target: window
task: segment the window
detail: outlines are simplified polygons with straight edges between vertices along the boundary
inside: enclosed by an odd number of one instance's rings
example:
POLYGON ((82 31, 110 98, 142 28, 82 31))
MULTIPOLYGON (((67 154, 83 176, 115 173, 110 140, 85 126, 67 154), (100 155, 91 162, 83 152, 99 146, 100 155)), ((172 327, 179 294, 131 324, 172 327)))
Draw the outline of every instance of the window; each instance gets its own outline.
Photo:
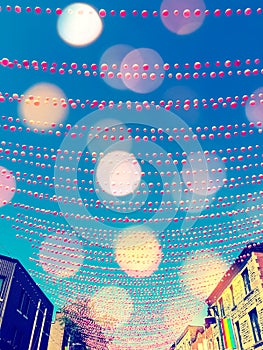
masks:
POLYGON ((222 318, 225 317, 225 312, 224 307, 223 300, 221 297, 219 301, 220 315, 222 318))
POLYGON ((26 293, 25 295, 22 309, 22 313, 26 316, 28 316, 28 313, 30 304, 30 300, 28 295, 26 293))
POLYGON ((0 297, 3 289, 5 278, 6 277, 0 276, 0 297))
POLYGON ((20 298, 19 299, 18 310, 22 312, 23 302, 24 302, 25 292, 24 290, 21 290, 20 298))
POLYGON ((254 339, 255 343, 256 343, 262 340, 262 338, 259 325, 258 319, 258 315, 255 307, 253 310, 249 312, 249 315, 252 328, 254 339))
POLYGON ((22 290, 20 296, 18 310, 25 316, 29 315, 28 314, 29 309, 30 305, 30 301, 29 297, 24 290, 22 290))
POLYGON ((233 287, 231 284, 230 289, 232 301, 232 307, 234 308, 236 306, 235 301, 233 287))
POLYGON ((236 332, 239 344, 240 349, 242 350, 243 348, 242 340, 241 336, 240 329, 239 321, 238 320, 235 324, 236 328, 236 332))
POLYGON ((247 268, 242 272, 242 276, 244 284, 245 291, 246 295, 251 291, 250 279, 249 278, 248 270, 247 268))

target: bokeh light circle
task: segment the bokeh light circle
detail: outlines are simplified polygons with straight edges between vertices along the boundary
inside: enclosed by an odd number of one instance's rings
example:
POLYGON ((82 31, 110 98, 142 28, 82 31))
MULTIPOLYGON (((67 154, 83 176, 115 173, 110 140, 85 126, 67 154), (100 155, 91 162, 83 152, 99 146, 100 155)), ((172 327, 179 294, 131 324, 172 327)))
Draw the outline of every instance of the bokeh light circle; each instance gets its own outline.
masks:
POLYGON ((160 75, 164 73, 163 64, 164 64, 163 60, 159 54, 155 51, 151 49, 147 48, 141 48, 130 51, 124 58, 121 63, 121 68, 122 80, 126 87, 131 90, 138 93, 148 93, 153 91, 157 89, 162 84, 164 79, 160 75))
POLYGON ((168 11, 168 16, 161 16, 161 19, 165 27, 172 32, 180 35, 184 35, 192 33, 201 27, 204 21, 205 17, 205 13, 206 8, 205 4, 203 0, 188 0, 187 2, 183 0, 163 0, 161 5, 160 12, 163 13, 163 11, 168 11), (195 16, 194 12, 197 8, 200 12, 200 16, 195 16), (189 13, 191 15, 185 15, 189 13))
POLYGON ((132 46, 122 44, 118 44, 108 48, 103 54, 101 57, 100 62, 100 66, 102 69, 102 64, 107 65, 107 69, 103 78, 103 81, 108 85, 116 89, 123 90, 127 89, 121 78, 121 74, 119 74, 120 72, 121 64, 125 56, 134 49, 132 46))
MULTIPOLYGON (((151 193, 152 182, 148 183, 145 179, 145 172, 141 170, 144 165, 151 161, 148 157, 151 154, 162 154, 163 149, 154 142, 147 142, 137 139, 136 142, 127 134, 128 138, 122 141, 117 141, 108 146, 106 149, 106 154, 116 154, 120 152, 124 153, 125 158, 127 158, 127 149, 131 155, 131 153, 137 157, 132 161, 136 164, 135 172, 138 173, 138 166, 140 166, 140 179, 139 185, 133 192, 129 191, 126 196, 120 196, 120 198, 113 197, 111 193, 107 193, 106 191, 102 191, 97 180, 97 167, 95 168, 94 179, 96 193, 99 199, 103 202, 106 200, 106 208, 119 215, 121 213, 135 213, 139 214, 140 208, 144 206, 144 203, 149 202, 149 197, 151 193), (142 148, 144 152, 141 152, 142 148)), ((165 174, 174 171, 174 166, 167 156, 168 165, 164 163, 154 165, 157 172, 160 173, 164 172, 165 174)), ((172 189, 177 204, 179 201, 181 193, 172 189)), ((170 177, 166 175, 162 175, 163 185, 169 183, 170 177)), ((164 201, 170 199, 170 195, 164 192, 162 195, 164 201)), ((112 128, 116 134, 116 131, 123 128, 122 124, 112 128)), ((175 187, 176 183, 180 183, 177 175, 171 185, 175 187)), ((100 157, 104 157, 105 152, 101 152, 100 157)), ((155 215, 156 220, 162 216, 160 215, 155 215)), ((136 178, 134 178, 135 184, 137 183, 136 178)), ((97 163, 100 164, 100 158, 97 163)), ((177 207, 174 208, 176 213, 177 207)), ((110 119, 108 122, 112 122, 110 119)), ((93 141, 91 143, 93 147, 93 141)))
POLYGON ((134 155, 123 151, 113 151, 105 155, 100 159, 96 169, 96 180, 100 187, 109 194, 115 196, 125 196, 134 192, 138 187, 140 183, 141 177, 141 168, 139 164, 134 155))
POLYGON ((247 118, 250 122, 254 122, 257 125, 258 122, 261 129, 263 122, 263 87, 259 87, 261 88, 256 89, 250 96, 246 103, 245 110, 247 118))
POLYGON ((152 232, 146 227, 135 227, 131 229, 125 231, 120 234, 115 245, 115 259, 122 269, 122 270, 126 272, 128 276, 137 278, 148 277, 155 271, 157 270, 161 261, 162 257, 162 253, 160 244, 158 240, 152 232))
POLYGON ((0 207, 1 207, 5 205, 12 199, 15 194, 16 190, 16 181, 11 171, 1 166, 0 167, 0 207))
POLYGON ((64 92, 54 84, 46 83, 39 83, 29 88, 24 94, 24 98, 21 102, 19 106, 19 112, 25 119, 26 124, 33 128, 50 129, 51 125, 53 126, 59 123, 64 120, 68 113, 68 109, 62 106, 63 103, 66 99, 64 92))
POLYGON ((101 33, 103 28, 103 24, 101 19, 97 11, 91 6, 85 3, 74 3, 69 5, 63 10, 62 14, 58 17, 57 28, 59 36, 68 44, 72 46, 76 46, 80 47, 85 46, 91 43, 97 39, 101 33))

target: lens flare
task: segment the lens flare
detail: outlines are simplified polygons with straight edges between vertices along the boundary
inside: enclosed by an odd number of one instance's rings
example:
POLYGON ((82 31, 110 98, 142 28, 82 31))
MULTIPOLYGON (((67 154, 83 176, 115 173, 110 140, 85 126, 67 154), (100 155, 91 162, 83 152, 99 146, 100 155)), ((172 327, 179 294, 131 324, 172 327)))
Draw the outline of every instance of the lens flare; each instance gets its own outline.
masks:
POLYGON ((24 98, 21 102, 19 106, 19 111, 25 119, 26 124, 33 128, 38 127, 36 128, 49 129, 55 126, 59 123, 64 120, 68 112, 67 108, 63 107, 63 103, 66 98, 62 90, 55 85, 47 83, 40 83, 33 86, 27 90, 24 94, 24 98))
POLYGON ((245 107, 246 115, 248 119, 250 122, 259 123, 259 127, 262 128, 263 118, 263 87, 261 87, 256 90, 253 93, 248 100, 245 107))
POLYGON ((96 171, 96 181, 105 192, 113 196, 125 196, 134 192, 140 183, 141 177, 141 169, 139 164, 134 155, 123 151, 114 151, 107 154, 101 158, 98 164, 96 171))
POLYGON ((145 226, 140 228, 130 229, 123 232, 117 239, 115 247, 115 259, 122 269, 124 271, 131 277, 139 278, 151 276, 153 272, 157 270, 162 258, 162 254, 160 245, 156 237, 145 226))
POLYGON ((8 203, 13 197, 16 191, 16 183, 15 178, 12 174, 12 172, 5 168, 1 166, 0 167, 0 207, 1 207, 8 203))
POLYGON ((188 0, 187 2, 183 0, 164 0, 161 5, 161 13, 167 12, 169 14, 166 16, 161 16, 161 19, 165 27, 172 32, 180 35, 184 35, 192 33, 201 27, 204 21, 205 17, 204 12, 206 8, 205 3, 201 0, 188 0), (196 14, 196 9, 198 9, 198 17, 196 14))
POLYGON ((72 46, 76 46, 80 47, 85 46, 95 41, 99 37, 101 33, 103 28, 103 24, 99 15, 95 9, 91 6, 87 4, 83 3, 74 3, 67 6, 59 17, 57 24, 57 28, 59 36, 68 44, 72 46))
POLYGON ((105 83, 112 87, 116 89, 123 90, 127 89, 121 78, 122 74, 120 73, 121 63, 127 54, 135 48, 128 45, 119 44, 109 47, 103 54, 100 61, 100 67, 104 69, 107 68, 105 71, 105 75, 103 79, 105 83))
POLYGON ((160 55, 155 51, 151 49, 147 48, 142 48, 133 50, 126 55, 123 60, 121 64, 121 68, 122 80, 126 87, 131 90, 138 93, 148 93, 153 91, 157 89, 163 82, 164 75, 164 71, 163 67, 164 63, 160 55))

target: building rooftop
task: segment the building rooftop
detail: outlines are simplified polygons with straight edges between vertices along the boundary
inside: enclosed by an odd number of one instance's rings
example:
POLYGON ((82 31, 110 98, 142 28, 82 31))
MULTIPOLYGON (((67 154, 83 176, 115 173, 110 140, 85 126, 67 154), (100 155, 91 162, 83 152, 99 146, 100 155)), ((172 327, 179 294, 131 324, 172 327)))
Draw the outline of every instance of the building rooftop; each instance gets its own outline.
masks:
POLYGON ((37 289, 38 294, 42 295, 43 299, 44 299, 48 302, 53 306, 52 302, 49 299, 45 294, 41 288, 39 286, 34 280, 29 273, 20 262, 18 259, 9 257, 4 255, 1 255, 0 253, 0 261, 3 260, 8 261, 18 266, 18 268, 22 270, 22 274, 23 272, 26 276, 31 286, 35 288, 36 291, 37 289))
POLYGON ((247 262, 250 258, 252 253, 255 252, 259 252, 263 253, 263 243, 250 243, 244 248, 235 261, 226 272, 219 282, 216 287, 206 300, 207 305, 212 305, 217 299, 219 295, 221 295, 225 288, 230 284, 232 280, 243 268, 246 264, 247 262))
POLYGON ((189 325, 188 325, 178 339, 177 339, 175 343, 177 346, 186 334, 189 330, 190 332, 191 341, 192 339, 193 341, 196 337, 198 332, 203 332, 203 326, 189 325))

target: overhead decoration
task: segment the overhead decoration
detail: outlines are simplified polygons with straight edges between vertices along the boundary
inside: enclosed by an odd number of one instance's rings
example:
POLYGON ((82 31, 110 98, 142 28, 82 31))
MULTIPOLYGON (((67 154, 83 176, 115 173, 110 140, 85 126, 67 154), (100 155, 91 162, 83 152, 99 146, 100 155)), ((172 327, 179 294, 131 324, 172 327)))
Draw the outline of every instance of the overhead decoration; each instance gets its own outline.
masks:
POLYGON ((261 123, 263 120, 263 86, 259 88, 253 92, 248 100, 248 102, 246 105, 246 115, 249 121, 252 122, 261 123))
POLYGON ((88 303, 88 307, 90 310, 90 315, 93 320, 98 324, 104 328, 108 329, 112 329, 130 320, 130 318, 134 310, 133 301, 129 294, 125 289, 117 287, 102 287, 93 295, 88 303))
POLYGON ((62 238, 60 235, 56 236, 47 236, 43 242, 42 240, 39 250, 39 258, 42 266, 45 271, 58 277, 67 278, 75 274, 80 268, 82 266, 85 255, 80 253, 78 249, 80 245, 77 239, 75 239, 68 235, 64 234, 62 238))
MULTIPOLYGON (((262 210, 263 206, 262 138, 263 128, 262 48, 260 34, 263 10, 255 4, 210 4, 202 0, 164 0, 157 5, 153 3, 135 4, 129 1, 122 4, 69 3, 59 6, 52 4, 9 3, 0 5, 0 26, 2 34, 0 66, 0 208, 1 236, 0 253, 18 258, 54 304, 55 310, 62 310, 65 316, 78 327, 88 347, 99 350, 168 350, 189 324, 204 325, 204 302, 230 267, 245 246, 255 246, 263 240, 262 210)), ((227 319, 223 329, 230 328, 227 319)))
POLYGON ((182 273, 184 282, 186 287, 191 295, 194 295, 197 299, 201 301, 205 299, 206 295, 209 295, 214 289, 227 270, 227 266, 219 257, 215 257, 204 254, 206 253, 202 253, 197 255, 197 257, 190 257, 185 260, 182 269, 182 273), (201 282, 196 284, 196 279, 201 282))
MULTIPOLYGON (((11 69, 32 69, 36 71, 41 70, 48 73, 63 75, 68 74, 93 78, 98 77, 103 79, 108 85, 121 90, 127 88, 138 89, 140 90, 135 92, 145 93, 150 92, 159 86, 164 79, 188 80, 191 79, 204 79, 208 78, 213 79, 229 77, 242 76, 248 77, 262 74, 261 63, 260 58, 242 60, 238 59, 212 62, 207 61, 201 62, 197 61, 192 64, 186 63, 164 63, 159 54, 148 48, 133 49, 131 46, 118 44, 111 47, 105 51, 99 63, 86 63, 78 64, 75 62, 70 63, 64 62, 60 63, 43 61, 32 60, 24 59, 21 63, 16 59, 10 60, 6 57, 2 58, 0 63, 3 67, 11 69), (154 85, 152 81, 157 79, 160 83, 154 82, 154 85), (144 90, 139 86, 145 85, 144 90), (247 68, 251 66, 254 69, 247 68), (144 83, 140 82, 142 78, 144 83)), ((4 101, 2 96, 0 102, 4 101)))
MULTIPOLYGON (((119 10, 110 9, 112 10, 99 9, 98 14, 102 19, 108 15, 113 17, 118 16, 123 18, 130 14, 135 17, 140 16, 143 18, 147 18, 149 16, 157 17, 159 16, 166 17, 170 15, 177 16, 182 14, 185 19, 190 18, 193 16, 198 17, 202 15, 208 16, 212 15, 216 17, 223 16, 229 17, 233 15, 241 15, 250 16, 256 14, 260 15, 263 13, 263 9, 260 7, 255 8, 247 7, 245 9, 237 8, 234 9, 230 8, 226 8, 222 9, 218 8, 209 10, 203 7, 203 2, 199 3, 200 8, 187 5, 187 7, 182 7, 180 3, 177 7, 173 6, 171 7, 169 2, 167 2, 165 7, 164 5, 162 11, 154 10, 138 10, 126 11, 125 9, 119 10), (192 12, 190 7, 194 7, 193 8, 192 12), (173 10, 169 10, 170 7, 173 10)), ((1 7, 1 11, 11 12, 15 12, 16 14, 20 14, 24 12, 28 14, 32 13, 37 15, 46 14, 50 15, 54 13, 59 16, 66 14, 72 15, 76 14, 73 10, 76 4, 79 5, 84 3, 73 3, 65 9, 59 8, 49 8, 51 7, 42 8, 39 6, 34 7, 28 6, 22 7, 19 5, 12 6, 7 4, 5 7, 1 7)))

